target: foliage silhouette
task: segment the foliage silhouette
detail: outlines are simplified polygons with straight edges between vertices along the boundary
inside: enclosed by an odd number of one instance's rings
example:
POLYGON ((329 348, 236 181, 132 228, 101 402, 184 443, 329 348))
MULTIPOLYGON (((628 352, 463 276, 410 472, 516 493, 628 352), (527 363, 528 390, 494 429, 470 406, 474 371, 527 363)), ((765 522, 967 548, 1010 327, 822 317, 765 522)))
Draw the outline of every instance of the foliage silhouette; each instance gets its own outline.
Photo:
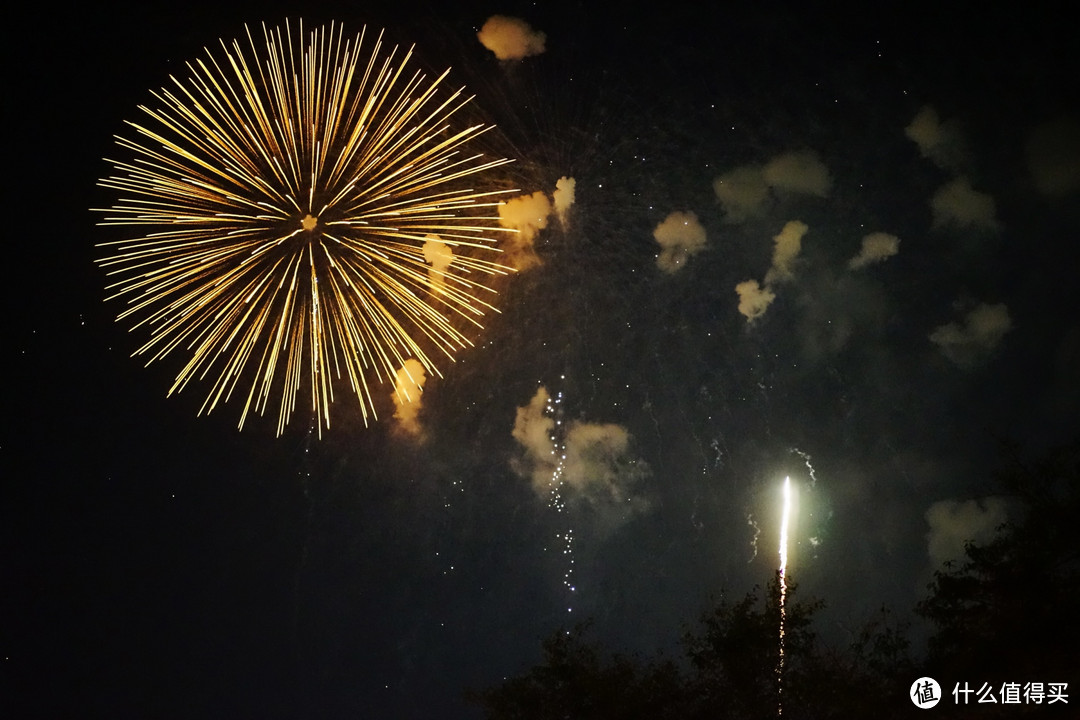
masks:
MULTIPOLYGON (((933 625, 934 631, 928 642, 927 674, 951 680, 943 691, 949 694, 955 681, 966 681, 976 688, 987 682, 996 689, 1006 682, 1068 682, 1073 688, 1080 679, 1080 627, 1073 610, 1080 599, 1080 536, 1076 524, 1080 506, 1080 442, 1072 442, 1031 463, 1023 462, 1015 448, 1009 447, 999 480, 1012 503, 1009 521, 1002 525, 993 539, 983 545, 967 544, 963 559, 938 570, 928 587, 929 595, 917 605, 917 612, 933 625)), ((1010 710, 1009 716, 1049 711, 1048 706, 1022 706, 999 709, 1010 710)))
MULTIPOLYGON (((577 719, 633 720, 639 718, 721 719, 750 719, 776 716, 778 709, 779 585, 777 576, 764 591, 758 586, 734 604, 725 600, 701 617, 698 626, 683 636, 683 662, 611 654, 585 639, 587 626, 560 631, 543 642, 544 657, 540 664, 498 686, 468 694, 471 701, 483 708, 489 720, 530 720, 577 719)), ((891 717, 880 711, 881 699, 866 694, 889 686, 896 701, 892 707, 914 707, 904 699, 911 676, 905 633, 886 612, 866 627, 849 649, 823 649, 812 629, 813 615, 825 605, 820 600, 799 601, 795 584, 788 582, 785 629, 784 716, 794 718, 849 718, 873 711, 877 717, 891 717)))

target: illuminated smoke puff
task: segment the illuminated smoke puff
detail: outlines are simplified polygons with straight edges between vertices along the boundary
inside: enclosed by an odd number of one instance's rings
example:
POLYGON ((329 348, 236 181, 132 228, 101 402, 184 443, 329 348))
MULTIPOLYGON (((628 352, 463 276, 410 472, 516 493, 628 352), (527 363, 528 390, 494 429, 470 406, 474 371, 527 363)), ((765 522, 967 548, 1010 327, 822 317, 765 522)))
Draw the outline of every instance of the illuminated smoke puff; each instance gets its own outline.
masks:
POLYGON ((713 182, 714 192, 725 214, 724 221, 728 223, 741 223, 751 218, 764 215, 772 198, 770 188, 780 194, 785 193, 827 197, 831 189, 832 180, 828 169, 814 151, 805 150, 778 155, 763 165, 754 164, 737 167, 717 177, 713 182))
POLYGON ((739 297, 738 311, 751 322, 763 315, 776 297, 771 287, 776 283, 789 281, 794 278, 794 264, 801 250, 801 240, 808 230, 808 226, 800 221, 788 221, 780 233, 773 237, 774 247, 772 264, 765 277, 764 283, 760 284, 755 280, 743 281, 736 286, 735 290, 739 297))
POLYGON ((713 183, 714 192, 725 214, 725 223, 740 223, 752 217, 761 215, 769 197, 769 191, 761 167, 755 165, 738 167, 716 178, 713 183))
POLYGON ((738 311, 751 322, 764 314, 770 305, 775 299, 776 295, 767 288, 761 288, 757 280, 747 280, 736 285, 735 290, 739 297, 738 311))
POLYGON ((706 242, 706 232, 693 212, 673 212, 655 228, 652 236, 661 247, 661 251, 657 257, 657 266, 665 273, 672 274, 684 266, 690 257, 704 249, 706 242))
POLYGON ((560 476, 566 495, 566 501, 578 507, 587 507, 593 514, 597 529, 602 533, 613 530, 631 517, 648 509, 650 503, 639 491, 640 483, 650 472, 648 465, 630 453, 631 437, 625 427, 615 424, 573 422, 567 427, 562 445, 565 449, 565 461, 556 455, 557 447, 553 437, 556 431, 555 420, 546 411, 551 399, 545 387, 541 386, 527 405, 517 409, 512 435, 524 454, 512 464, 515 472, 529 480, 538 497, 547 498, 551 495, 553 475, 559 466, 564 466, 560 476))
POLYGON ((631 437, 625 427, 615 424, 573 422, 566 436, 567 457, 565 473, 567 484, 579 491, 588 491, 611 496, 613 500, 620 501, 626 498, 625 489, 620 481, 617 466, 622 458, 626 458, 631 437))
POLYGON ((989 355, 1013 326, 1006 304, 991 304, 982 303, 968 312, 963 322, 951 322, 936 328, 928 337, 941 351, 948 358, 957 365, 964 367, 971 366, 989 355))
POLYGON ((786 224, 778 235, 774 236, 774 249, 772 266, 766 275, 764 284, 768 286, 778 282, 791 280, 794 276, 794 269, 795 261, 801 251, 801 240, 808 230, 808 226, 800 221, 791 221, 786 224))
POLYGON ((904 131, 906 136, 916 143, 921 155, 945 170, 957 170, 964 164, 965 144, 958 123, 954 120, 941 122, 935 109, 928 105, 922 108, 904 131))
POLYGON ((473 190, 484 175, 508 160, 488 160, 468 147, 487 127, 463 127, 457 112, 470 101, 465 94, 441 89, 446 72, 433 80, 410 67, 411 53, 384 48, 380 37, 346 37, 339 24, 309 32, 286 25, 222 45, 155 94, 140 123, 128 122, 132 138, 117 137, 118 146, 131 160, 110 160, 114 173, 98 183, 121 194, 101 224, 129 228, 137 237, 104 244, 111 254, 97 261, 108 274, 110 299, 125 298, 129 307, 118 315, 151 337, 135 352, 152 362, 179 355, 183 363, 169 394, 203 378, 210 386, 200 414, 235 396, 243 403, 240 427, 250 412, 261 414, 275 402, 280 435, 302 397, 310 397, 318 430, 328 426, 335 385, 348 382, 366 422, 375 414, 372 385, 391 381, 407 358, 415 358, 429 374, 439 372, 429 353, 451 356, 472 343, 460 327, 478 328, 495 295, 480 282, 509 270, 496 262, 494 205, 499 194, 473 190), (427 234, 435 232, 456 252, 455 264, 446 270, 438 310, 430 304, 431 283, 422 248, 427 234))
POLYGON ((933 213, 933 227, 939 229, 949 227, 996 232, 1001 229, 996 217, 996 208, 993 196, 974 190, 966 178, 960 177, 942 187, 935 193, 930 202, 933 213))
POLYGON ((446 272, 454 260, 453 249, 436 236, 429 235, 422 248, 425 261, 431 266, 429 270, 429 279, 432 294, 439 295, 445 293, 445 284, 446 272))
POLYGON ((514 268, 520 271, 540 264, 540 258, 536 253, 533 245, 536 235, 548 225, 548 219, 552 211, 551 203, 546 195, 541 191, 537 191, 530 195, 523 195, 502 203, 498 206, 499 222, 505 228, 516 230, 516 234, 510 235, 503 245, 507 260, 514 268))
POLYGON ((478 40, 500 60, 517 60, 545 52, 546 35, 542 32, 534 31, 528 23, 519 18, 496 15, 489 18, 477 34, 478 40))
POLYGON ((576 182, 574 178, 564 176, 559 179, 556 184, 556 189, 552 195, 552 201, 554 206, 554 210, 561 224, 565 227, 567 220, 567 215, 570 208, 575 202, 575 192, 576 182))
POLYGON ((647 511, 651 506, 641 487, 642 481, 651 473, 648 464, 632 455, 630 447, 632 438, 625 427, 608 423, 589 423, 576 421, 569 424, 565 440, 566 456, 564 475, 570 501, 585 504, 592 514, 595 529, 602 534, 612 532, 635 516, 647 511))
POLYGON ((983 543, 991 539, 999 527, 1008 519, 1007 503, 1001 498, 992 496, 976 500, 942 500, 931 505, 924 515, 930 528, 926 536, 928 553, 935 568, 940 568, 945 562, 963 559, 967 543, 983 543))
POLYGON ((409 358, 396 374, 393 398, 396 408, 394 418, 398 423, 398 427, 414 437, 423 438, 423 432, 418 417, 421 408, 423 387, 426 383, 427 378, 423 365, 415 359, 409 358))
POLYGON ((932 106, 927 105, 921 108, 908 126, 904 130, 905 135, 916 144, 921 154, 925 157, 931 158, 943 144, 944 138, 938 114, 932 106))
POLYGON ((867 234, 863 239, 860 253, 851 259, 848 264, 849 269, 855 270, 860 269, 868 265, 881 262, 888 258, 897 254, 900 241, 896 236, 881 232, 867 234))
POLYGON ((557 464, 555 456, 555 444, 552 437, 555 426, 555 420, 545 412, 551 399, 545 387, 541 386, 527 405, 517 408, 512 436, 524 451, 525 456, 522 462, 515 464, 515 469, 519 474, 529 478, 535 490, 540 496, 550 491, 550 480, 557 464))
POLYGON ((631 458, 629 453, 631 438, 628 430, 621 425, 610 423, 588 423, 576 421, 571 423, 566 438, 567 457, 565 473, 567 484, 580 492, 598 496, 615 503, 623 503, 631 500, 631 489, 641 473, 631 470, 632 466, 640 467, 639 463, 631 458))
POLYGON ((762 169, 762 174, 766 184, 779 190, 821 197, 827 197, 831 189, 832 181, 827 168, 813 151, 801 151, 782 154, 769 161, 762 169))

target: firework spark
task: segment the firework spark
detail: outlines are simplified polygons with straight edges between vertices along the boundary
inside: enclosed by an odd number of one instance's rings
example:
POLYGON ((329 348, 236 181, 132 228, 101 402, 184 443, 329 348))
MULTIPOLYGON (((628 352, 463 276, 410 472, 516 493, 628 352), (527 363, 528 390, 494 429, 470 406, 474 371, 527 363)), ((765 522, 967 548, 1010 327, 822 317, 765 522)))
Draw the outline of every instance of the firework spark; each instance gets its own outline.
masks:
MULTIPOLYGON (((567 455, 566 444, 566 429, 563 425, 563 415, 561 407, 563 394, 560 390, 554 398, 549 397, 544 412, 553 421, 550 434, 552 471, 548 486, 548 505, 559 513, 565 513, 567 509, 565 482, 565 472, 567 455)), ((566 561, 566 567, 562 581, 571 599, 576 591, 574 576, 574 532, 572 527, 567 527, 565 534, 557 533, 554 537, 563 545, 562 553, 566 561)), ((568 603, 567 612, 572 612, 572 604, 568 603)), ((560 378, 565 380, 565 375, 560 378)))
POLYGON ((309 393, 319 428, 328 427, 335 383, 345 377, 359 401, 365 423, 376 414, 370 385, 392 380, 407 359, 416 358, 429 374, 440 374, 429 351, 449 358, 471 344, 468 335, 495 306, 486 279, 509 271, 495 260, 494 234, 499 231, 495 207, 506 190, 470 188, 507 159, 489 159, 467 148, 491 126, 458 127, 458 111, 472 99, 440 87, 448 71, 433 80, 407 67, 413 52, 384 48, 381 33, 369 44, 366 29, 351 39, 335 24, 306 33, 287 24, 228 43, 187 65, 188 74, 153 95, 157 104, 141 107, 143 124, 128 122, 135 139, 116 137, 128 160, 110 160, 114 173, 98 183, 121 194, 100 225, 135 226, 140 236, 106 244, 108 255, 98 261, 108 274, 110 298, 125 298, 129 306, 118 315, 151 336, 135 353, 153 362, 171 354, 185 356, 169 394, 182 390, 193 380, 209 380, 210 388, 199 414, 237 395, 245 397, 239 424, 277 402, 279 436, 289 421, 302 389, 309 393), (429 274, 423 247, 435 237, 453 252, 453 264, 429 274))

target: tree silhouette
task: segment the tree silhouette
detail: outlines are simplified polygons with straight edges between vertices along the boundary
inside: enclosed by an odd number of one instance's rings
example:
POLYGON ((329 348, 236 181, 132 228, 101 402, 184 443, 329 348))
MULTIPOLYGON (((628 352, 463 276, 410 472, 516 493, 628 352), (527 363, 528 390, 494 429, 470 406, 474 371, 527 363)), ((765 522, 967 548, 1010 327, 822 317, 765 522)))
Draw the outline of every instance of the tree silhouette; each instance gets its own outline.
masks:
MULTIPOLYGON (((697 705, 695 717, 769 717, 778 713, 779 669, 780 587, 778 573, 770 583, 763 597, 759 597, 762 588, 756 587, 736 604, 722 603, 701 618, 701 634, 688 633, 683 639, 693 672, 688 688, 697 705)), ((824 604, 820 601, 800 602, 796 600, 797 586, 789 582, 787 591, 785 633, 785 661, 783 683, 785 704, 799 705, 806 690, 807 670, 815 664, 815 636, 811 628, 811 618, 824 604)))
MULTIPOLYGON (((757 587, 733 604, 724 600, 700 618, 700 624, 683 636, 684 657, 682 663, 605 653, 597 644, 585 641, 585 627, 559 631, 543 642, 544 658, 540 664, 498 686, 469 694, 471 701, 481 706, 490 720, 623 719, 746 720, 777 716, 780 605, 778 576, 764 589, 757 587)), ((799 601, 796 584, 788 583, 786 602, 783 717, 814 718, 891 717, 885 702, 896 708, 914 708, 905 696, 912 677, 903 630, 885 612, 863 630, 849 649, 822 649, 812 628, 813 615, 824 606, 822 601, 799 601), (891 695, 887 702, 879 694, 885 687, 891 695)))
POLYGON ((497 687, 467 693, 467 699, 481 706, 490 720, 563 720, 567 719, 660 720, 682 718, 682 681, 674 663, 606 653, 595 643, 587 642, 588 624, 581 624, 570 630, 560 630, 542 642, 544 661, 523 675, 509 679, 497 687))
MULTIPOLYGON (((1015 448, 1008 449, 1005 468, 998 479, 1013 501, 1015 519, 1004 524, 990 542, 982 545, 967 544, 964 558, 936 572, 927 597, 917 606, 917 612, 932 623, 935 631, 928 641, 927 674, 980 685, 985 682, 998 689, 1005 682, 1069 682, 1073 688, 1080 679, 1080 626, 1073 611, 1080 596, 1080 467, 1080 442, 1073 442, 1032 463, 1022 462, 1015 448)), ((1047 707, 1023 705, 1012 709, 1010 716, 1047 707)))

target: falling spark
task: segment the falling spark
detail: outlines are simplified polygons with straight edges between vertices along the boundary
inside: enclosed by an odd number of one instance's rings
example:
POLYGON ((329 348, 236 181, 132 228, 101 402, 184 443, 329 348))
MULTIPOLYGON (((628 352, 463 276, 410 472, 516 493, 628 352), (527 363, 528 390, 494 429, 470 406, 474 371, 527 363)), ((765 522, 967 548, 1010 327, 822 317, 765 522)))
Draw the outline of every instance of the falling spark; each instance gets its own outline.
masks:
POLYGON ((790 477, 786 477, 783 488, 783 508, 781 521, 779 553, 780 560, 779 569, 779 588, 780 592, 779 605, 780 616, 779 629, 779 653, 777 669, 778 695, 778 716, 783 715, 783 679, 785 659, 785 646, 786 596, 787 592, 786 575, 788 556, 788 540, 792 493, 791 488, 790 477))
MULTIPOLYGON (((549 396, 544 413, 553 420, 549 439, 551 446, 551 458, 552 472, 548 482, 548 506, 560 514, 567 512, 567 504, 564 492, 566 456, 566 430, 563 424, 563 415, 561 406, 564 394, 560 391, 553 397, 549 396)), ((555 538, 562 544, 562 554, 566 562, 562 583, 572 599, 576 591, 574 576, 574 532, 572 527, 568 527, 565 533, 556 533, 555 538)), ((573 612, 572 602, 567 605, 567 613, 573 612)), ((565 381, 565 376, 560 377, 565 381)))
POLYGON ((184 356, 169 395, 196 380, 210 383, 200 414, 237 395, 243 404, 239 427, 251 412, 262 414, 276 403, 280 436, 302 394, 309 395, 318 430, 329 426, 335 383, 347 382, 358 399, 365 424, 376 415, 371 383, 391 381, 407 358, 416 358, 429 374, 440 374, 432 355, 448 358, 471 344, 468 331, 496 307, 486 279, 509 271, 495 260, 498 198, 509 191, 469 188, 505 162, 468 149, 490 126, 463 127, 461 110, 472 98, 440 86, 449 71, 431 79, 409 65, 413 50, 384 49, 381 33, 369 42, 366 29, 351 39, 337 23, 307 33, 286 24, 227 43, 186 66, 188 71, 154 94, 155 103, 140 107, 144 119, 127 123, 134 137, 116 137, 125 159, 110 160, 114 173, 98 183, 121 194, 100 224, 132 228, 136 237, 102 244, 110 249, 97 263, 107 271, 109 298, 124 298, 129 305, 117 317, 150 336, 135 353, 153 362, 168 356, 184 356), (441 269, 435 288, 422 248, 433 235, 454 252, 454 266, 441 269))

